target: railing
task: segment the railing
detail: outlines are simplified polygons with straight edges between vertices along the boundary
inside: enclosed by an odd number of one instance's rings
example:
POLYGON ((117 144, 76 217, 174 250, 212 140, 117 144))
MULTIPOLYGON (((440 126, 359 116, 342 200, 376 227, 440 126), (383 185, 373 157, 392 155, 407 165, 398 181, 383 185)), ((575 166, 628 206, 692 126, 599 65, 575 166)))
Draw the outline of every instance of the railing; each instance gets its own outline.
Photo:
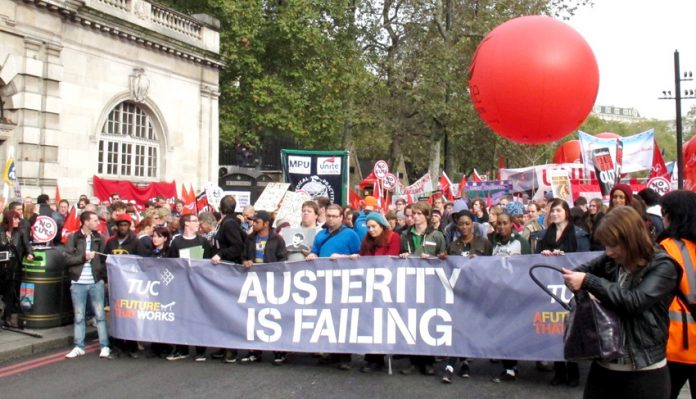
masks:
POLYGON ((151 20, 155 23, 166 28, 196 39, 202 39, 202 26, 194 21, 168 9, 162 8, 152 3, 151 10, 151 20))
POLYGON ((131 0, 97 0, 98 2, 120 9, 126 11, 130 11, 130 4, 131 0))
POLYGON ((98 3, 132 14, 136 14, 140 18, 147 19, 156 24, 164 28, 184 35, 196 40, 202 40, 202 25, 193 19, 185 15, 158 5, 144 1, 140 2, 132 0, 94 0, 98 3), (147 3, 150 7, 141 7, 147 3))

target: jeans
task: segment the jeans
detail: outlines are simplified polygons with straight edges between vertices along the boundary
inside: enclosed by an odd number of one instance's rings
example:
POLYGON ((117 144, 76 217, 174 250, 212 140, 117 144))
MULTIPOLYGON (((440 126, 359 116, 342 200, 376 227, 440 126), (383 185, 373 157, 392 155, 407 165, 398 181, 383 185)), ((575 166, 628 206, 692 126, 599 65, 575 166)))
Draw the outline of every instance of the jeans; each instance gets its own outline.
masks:
POLYGON ((86 348, 84 342, 86 332, 85 319, 87 300, 88 296, 95 315, 100 346, 103 348, 109 346, 104 306, 104 280, 93 284, 82 284, 72 283, 70 289, 74 311, 74 345, 82 349, 86 348))

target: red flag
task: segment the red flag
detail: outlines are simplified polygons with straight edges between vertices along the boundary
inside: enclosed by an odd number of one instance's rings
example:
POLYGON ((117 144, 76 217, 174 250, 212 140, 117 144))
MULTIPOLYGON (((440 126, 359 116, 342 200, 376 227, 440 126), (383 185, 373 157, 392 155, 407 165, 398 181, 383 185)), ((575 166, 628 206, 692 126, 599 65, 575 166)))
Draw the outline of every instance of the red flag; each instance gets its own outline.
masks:
POLYGON ((61 201, 61 198, 58 184, 56 183, 55 193, 54 197, 56 205, 57 204, 61 201))
POLYGON ((197 210, 197 214, 198 213, 205 211, 209 211, 209 204, 207 200, 207 198, 206 191, 203 191, 195 197, 195 202, 197 210))
POLYGON ((670 176, 661 153, 658 145, 656 141, 654 141, 654 146, 653 163, 648 180, 655 177, 664 177, 670 180, 670 176))
POLYGON ((492 200, 491 196, 490 191, 488 191, 487 196, 486 204, 487 208, 491 208, 492 204, 492 200))
POLYGON ((185 186, 183 186, 182 191, 182 201, 184 201, 184 210, 181 212, 184 214, 196 214, 196 199, 192 185, 190 185, 190 190, 187 190, 185 186))
POLYGON ((359 209, 360 207, 360 202, 363 198, 353 190, 349 190, 349 203, 352 209, 359 209))
POLYGON ((440 188, 442 191, 442 196, 446 198, 447 201, 453 201, 454 197, 452 193, 452 185, 451 181, 444 171, 443 171, 440 177, 439 178, 439 184, 440 188))
POLYGON ((482 179, 478 173, 476 169, 477 168, 474 168, 471 177, 473 182, 478 183, 478 182, 482 182, 482 179))
POLYGON ((464 187, 466 186, 467 182, 467 177, 464 173, 459 183, 458 191, 459 197, 463 197, 464 195, 464 187))
POLYGON ((61 234, 61 243, 66 244, 69 236, 73 233, 79 230, 80 226, 79 216, 78 218, 77 214, 77 209, 74 205, 70 211, 65 220, 61 234))

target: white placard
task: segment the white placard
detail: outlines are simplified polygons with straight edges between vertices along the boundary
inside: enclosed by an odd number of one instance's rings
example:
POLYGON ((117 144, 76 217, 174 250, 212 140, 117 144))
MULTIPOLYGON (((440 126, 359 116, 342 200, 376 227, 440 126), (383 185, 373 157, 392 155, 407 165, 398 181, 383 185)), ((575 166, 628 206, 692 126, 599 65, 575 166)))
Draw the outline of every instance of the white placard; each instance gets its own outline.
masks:
POLYGON ((251 191, 224 191, 223 194, 226 195, 230 195, 234 196, 236 201, 236 205, 235 212, 237 213, 241 213, 244 207, 251 204, 251 191))
POLYGON ((384 179, 389 172, 389 168, 387 162, 383 160, 378 160, 375 164, 373 171, 375 175, 379 180, 384 179))
POLYGON ((290 183, 280 183, 274 182, 268 184, 254 205, 255 210, 264 210, 269 212, 273 212, 277 209, 280 202, 290 186, 290 183))
POLYGON ((274 227, 276 222, 284 219, 289 222, 291 227, 300 227, 302 216, 302 205, 303 203, 312 199, 306 192, 297 192, 287 191, 284 196, 279 210, 274 223, 274 227))

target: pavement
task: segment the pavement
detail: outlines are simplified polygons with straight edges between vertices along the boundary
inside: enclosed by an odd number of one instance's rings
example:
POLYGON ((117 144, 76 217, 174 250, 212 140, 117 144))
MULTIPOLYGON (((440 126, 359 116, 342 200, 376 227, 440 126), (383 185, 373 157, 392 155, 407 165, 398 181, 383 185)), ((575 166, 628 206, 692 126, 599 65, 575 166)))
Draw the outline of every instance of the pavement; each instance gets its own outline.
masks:
MULTIPOLYGON (((0 363, 1 363, 58 349, 69 349, 73 343, 73 324, 64 326, 45 329, 26 329, 25 331, 39 334, 43 337, 39 338, 4 329, 0 329, 0 363)), ((87 329, 86 340, 96 337, 96 329, 88 325, 87 329)))
MULTIPOLYGON (((45 329, 26 329, 25 331, 41 334, 41 339, 20 333, 3 329, 0 329, 0 364, 12 361, 21 358, 31 357, 43 353, 63 349, 67 352, 73 345, 73 324, 69 325, 45 329)), ((690 388, 687 382, 677 399, 691 399, 690 388)), ((89 325, 87 328, 86 340, 91 340, 97 337, 96 329, 89 325)))

